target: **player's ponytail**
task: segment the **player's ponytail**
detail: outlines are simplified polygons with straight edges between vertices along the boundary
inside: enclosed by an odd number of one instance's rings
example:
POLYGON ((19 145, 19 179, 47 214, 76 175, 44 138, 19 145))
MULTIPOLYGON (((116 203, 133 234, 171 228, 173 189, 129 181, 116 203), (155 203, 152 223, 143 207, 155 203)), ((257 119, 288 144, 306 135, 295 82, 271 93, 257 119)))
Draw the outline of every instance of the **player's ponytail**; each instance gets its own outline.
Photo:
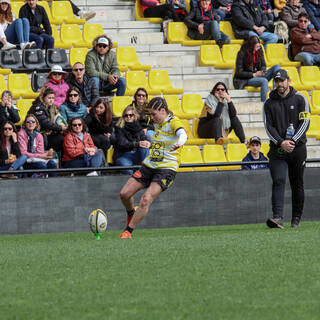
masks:
POLYGON ((168 107, 167 103, 165 99, 161 97, 156 97, 152 99, 151 99, 148 105, 148 108, 151 109, 159 111, 162 109, 166 109, 165 110, 169 115, 173 116, 173 112, 172 111, 168 109, 168 107))

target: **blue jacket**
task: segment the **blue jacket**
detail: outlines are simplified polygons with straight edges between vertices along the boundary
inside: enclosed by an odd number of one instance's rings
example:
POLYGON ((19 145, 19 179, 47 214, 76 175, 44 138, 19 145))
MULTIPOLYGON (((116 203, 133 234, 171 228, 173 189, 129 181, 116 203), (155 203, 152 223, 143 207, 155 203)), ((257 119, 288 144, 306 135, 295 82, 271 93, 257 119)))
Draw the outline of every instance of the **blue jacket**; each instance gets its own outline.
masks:
MULTIPOLYGON (((242 162, 260 161, 268 161, 268 160, 264 155, 263 153, 259 152, 259 159, 257 160, 252 157, 251 152, 250 150, 245 158, 243 158, 242 162)), ((268 168, 268 164, 254 164, 250 165, 243 165, 242 168, 244 170, 251 170, 266 169, 268 168)))
POLYGON ((86 107, 84 104, 80 104, 80 106, 79 110, 75 111, 70 108, 67 104, 66 102, 62 104, 59 109, 59 112, 61 115, 66 121, 68 123, 70 122, 72 118, 77 117, 81 117, 79 118, 85 119, 87 115, 86 107))

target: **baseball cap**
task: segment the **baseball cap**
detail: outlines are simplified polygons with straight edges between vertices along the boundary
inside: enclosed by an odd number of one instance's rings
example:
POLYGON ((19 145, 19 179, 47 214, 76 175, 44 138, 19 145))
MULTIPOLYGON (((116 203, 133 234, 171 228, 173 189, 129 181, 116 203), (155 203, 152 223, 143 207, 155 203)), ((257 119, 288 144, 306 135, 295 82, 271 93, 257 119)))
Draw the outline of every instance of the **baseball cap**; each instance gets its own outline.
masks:
POLYGON ((279 80, 283 81, 290 78, 289 77, 289 76, 286 70, 282 69, 278 70, 280 71, 277 71, 274 77, 275 80, 279 79, 279 80))
POLYGON ((260 144, 261 144, 261 140, 258 136, 254 136, 252 137, 251 137, 249 141, 249 145, 250 145, 255 142, 259 143, 260 144))
POLYGON ((97 44, 104 44, 108 46, 109 46, 109 42, 107 38, 102 37, 98 39, 97 44))
POLYGON ((0 0, 0 5, 2 3, 6 3, 10 4, 10 0, 0 0))

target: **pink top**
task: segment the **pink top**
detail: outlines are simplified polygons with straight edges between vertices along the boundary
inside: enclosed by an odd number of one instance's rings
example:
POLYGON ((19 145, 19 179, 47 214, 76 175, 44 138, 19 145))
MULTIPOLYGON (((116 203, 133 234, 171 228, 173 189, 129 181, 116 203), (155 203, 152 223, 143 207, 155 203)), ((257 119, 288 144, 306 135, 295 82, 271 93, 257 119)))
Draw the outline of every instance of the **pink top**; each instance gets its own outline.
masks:
POLYGON ((69 88, 69 85, 64 81, 60 82, 62 83, 57 83, 53 81, 50 79, 48 82, 44 83, 43 87, 44 86, 48 86, 54 90, 55 94, 55 98, 54 103, 57 108, 59 108, 61 104, 65 102, 66 96, 66 94, 69 88))
POLYGON ((18 141, 20 149, 22 155, 26 155, 29 158, 39 158, 39 156, 45 153, 44 150, 44 146, 43 137, 41 133, 38 133, 35 139, 35 149, 36 153, 30 153, 27 151, 28 143, 28 135, 25 129, 23 128, 22 127, 18 133, 18 141))

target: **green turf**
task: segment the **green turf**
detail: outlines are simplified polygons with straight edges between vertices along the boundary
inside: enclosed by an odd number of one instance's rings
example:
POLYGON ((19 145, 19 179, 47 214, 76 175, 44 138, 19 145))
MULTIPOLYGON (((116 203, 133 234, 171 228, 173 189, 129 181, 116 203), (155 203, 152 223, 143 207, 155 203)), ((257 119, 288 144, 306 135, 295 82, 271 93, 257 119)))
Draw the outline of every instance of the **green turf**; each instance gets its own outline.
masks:
POLYGON ((119 232, 106 232, 98 242, 91 233, 80 233, 10 236, 0 236, 0 319, 31 319, 149 319, 252 319, 256 320, 269 319, 301 319, 311 320, 320 318, 320 223, 304 222, 301 229, 270 230, 264 225, 252 225, 146 230, 136 230, 134 240, 119 240, 119 232))

